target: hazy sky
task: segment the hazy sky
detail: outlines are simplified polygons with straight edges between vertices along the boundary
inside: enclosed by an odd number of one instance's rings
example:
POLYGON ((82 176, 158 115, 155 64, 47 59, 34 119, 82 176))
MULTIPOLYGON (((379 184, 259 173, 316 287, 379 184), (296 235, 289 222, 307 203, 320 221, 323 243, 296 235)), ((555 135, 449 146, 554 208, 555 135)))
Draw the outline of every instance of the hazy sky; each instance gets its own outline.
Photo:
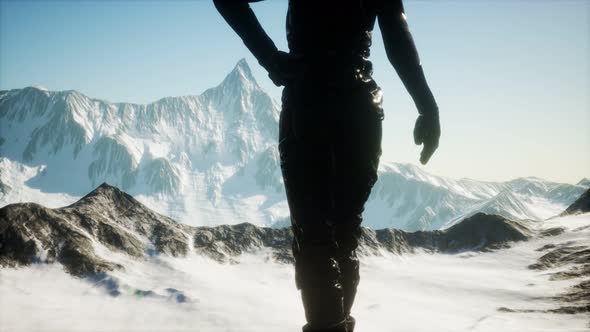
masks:
MULTIPOLYGON (((523 176, 536 176, 552 180, 574 183, 590 174, 590 1, 497 0, 491 1, 422 0, 405 2, 408 19, 428 78, 439 104, 442 124, 441 146, 426 169, 433 174, 489 180, 506 180, 523 176)), ((114 101, 145 103, 167 96, 198 94, 220 82, 240 58, 246 57, 261 85, 278 100, 280 89, 274 87, 241 42, 226 25, 209 1, 0 1, 0 89, 20 88, 35 84, 43 85, 52 90, 76 89, 89 96, 114 101)), ((375 65, 375 78, 384 90, 386 115, 384 123, 383 160, 418 163, 419 148, 412 143, 412 131, 416 110, 385 56, 378 27, 375 32, 372 59, 375 65)), ((252 5, 263 25, 280 48, 286 49, 284 24, 287 0, 270 0, 252 5)))

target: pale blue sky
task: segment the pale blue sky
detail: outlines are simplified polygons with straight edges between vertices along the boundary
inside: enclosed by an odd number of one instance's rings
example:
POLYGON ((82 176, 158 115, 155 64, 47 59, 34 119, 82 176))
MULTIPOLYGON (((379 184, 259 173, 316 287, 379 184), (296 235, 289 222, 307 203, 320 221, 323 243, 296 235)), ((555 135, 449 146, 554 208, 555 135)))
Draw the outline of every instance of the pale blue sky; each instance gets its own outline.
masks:
MULTIPOLYGON (((425 169, 435 174, 489 180, 505 180, 523 176, 535 176, 558 181, 575 182, 590 174, 590 1, 533 1, 511 0, 479 1, 422 0, 405 2, 411 29, 417 43, 428 79, 440 105, 443 134, 440 148, 425 169)), ((43 85, 52 90, 76 89, 89 96, 115 101, 145 103, 167 96, 199 94, 207 88, 218 84, 240 58, 245 57, 249 62, 260 84, 278 100, 280 89, 274 87, 241 42, 225 24, 210 1, 0 1, 0 89, 20 88, 35 84, 43 85)), ((375 66, 375 78, 384 90, 386 115, 382 160, 418 163, 419 148, 413 145, 411 134, 416 112, 411 101, 385 56, 379 31, 375 30, 372 56, 375 66)), ((263 25, 280 48, 286 49, 284 26, 286 0, 270 0, 252 5, 263 25)))

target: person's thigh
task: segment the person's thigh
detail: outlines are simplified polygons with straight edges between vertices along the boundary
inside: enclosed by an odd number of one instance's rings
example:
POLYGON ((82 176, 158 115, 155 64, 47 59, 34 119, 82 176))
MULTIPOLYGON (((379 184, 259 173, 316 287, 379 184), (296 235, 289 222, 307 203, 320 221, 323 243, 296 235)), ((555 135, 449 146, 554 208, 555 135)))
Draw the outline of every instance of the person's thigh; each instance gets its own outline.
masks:
POLYGON ((307 94, 285 89, 283 96, 283 108, 281 114, 279 136, 279 148, 281 159, 281 167, 293 222, 300 228, 308 228, 319 236, 328 236, 329 230, 325 224, 359 224, 364 205, 377 178, 377 169, 381 153, 382 115, 381 101, 369 90, 360 89, 356 90, 328 91, 324 94, 307 94))
POLYGON ((283 94, 283 107, 281 113, 279 133, 279 143, 280 163, 293 224, 300 230, 307 229, 307 234, 319 237, 328 237, 329 230, 326 223, 332 204, 332 188, 329 181, 334 176, 330 151, 331 147, 327 133, 330 125, 323 114, 326 110, 322 100, 317 100, 311 96, 294 91, 286 90, 283 94))
POLYGON ((359 91, 347 104, 343 105, 343 113, 348 115, 338 119, 336 130, 337 139, 334 145, 334 190, 337 209, 335 210, 336 220, 342 223, 360 222, 361 215, 372 188, 376 181, 379 161, 381 154, 382 124, 382 115, 381 100, 374 98, 374 94, 369 91, 359 91))

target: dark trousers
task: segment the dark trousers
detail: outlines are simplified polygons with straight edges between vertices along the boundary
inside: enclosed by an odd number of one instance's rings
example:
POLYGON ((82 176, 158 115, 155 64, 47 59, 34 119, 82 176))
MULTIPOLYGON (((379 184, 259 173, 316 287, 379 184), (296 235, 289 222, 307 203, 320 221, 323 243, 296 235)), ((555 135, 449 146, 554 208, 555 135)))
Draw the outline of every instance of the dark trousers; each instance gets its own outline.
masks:
POLYGON ((291 215, 292 230, 294 234, 293 249, 295 264, 296 284, 301 293, 308 325, 319 328, 331 326, 348 319, 359 280, 359 263, 355 252, 361 233, 360 227, 364 205, 377 178, 377 171, 381 150, 382 120, 381 91, 373 81, 347 86, 320 86, 295 84, 284 87, 280 119, 279 147, 282 172, 291 215))

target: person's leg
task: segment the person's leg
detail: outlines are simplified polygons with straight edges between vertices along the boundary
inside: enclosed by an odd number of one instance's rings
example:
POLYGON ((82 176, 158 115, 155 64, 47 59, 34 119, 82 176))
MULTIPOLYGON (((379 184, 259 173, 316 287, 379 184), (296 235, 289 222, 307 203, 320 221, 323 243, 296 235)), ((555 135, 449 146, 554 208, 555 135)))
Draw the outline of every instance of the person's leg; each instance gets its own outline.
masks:
POLYGON ((364 206, 377 179, 377 172, 381 151, 382 123, 383 115, 378 91, 360 90, 357 95, 352 95, 352 100, 345 105, 336 127, 334 150, 334 168, 335 208, 333 212, 337 224, 335 228, 335 236, 338 247, 337 259, 341 272, 341 283, 343 290, 344 311, 350 320, 349 332, 354 329, 354 319, 350 314, 360 278, 359 271, 359 262, 356 252, 362 232, 361 225, 364 206))
POLYGON ((337 244, 334 237, 333 222, 329 218, 329 213, 332 206, 331 189, 328 181, 331 177, 332 167, 328 144, 318 130, 321 119, 314 118, 312 123, 304 118, 317 110, 318 104, 309 102, 303 98, 289 99, 293 97, 287 89, 284 93, 280 124, 279 150, 281 158, 281 166, 289 205, 294 236, 293 253, 295 260, 296 285, 301 292, 302 299, 308 324, 304 327, 304 331, 346 331, 342 289, 340 282, 340 270, 336 256, 337 244))
POLYGON ((307 319, 311 326, 325 326, 335 323, 343 317, 349 320, 350 332, 354 321, 349 315, 355 296, 359 278, 356 250, 361 232, 360 226, 364 205, 377 178, 377 170, 381 149, 381 121, 383 115, 378 91, 361 89, 340 94, 328 93, 318 96, 301 94, 291 89, 285 88, 283 96, 283 109, 280 122, 279 145, 281 164, 292 220, 292 227, 294 234, 293 252, 295 259, 296 283, 301 292, 307 319))
POLYGON ((351 311, 355 298, 360 278, 359 269, 359 261, 355 251, 358 246, 358 242, 362 231, 359 225, 351 224, 349 225, 341 225, 345 227, 337 227, 335 231, 335 236, 338 246, 337 260, 340 268, 340 280, 342 288, 343 300, 343 308, 344 314, 347 318, 347 323, 348 331, 351 332, 354 330, 355 319, 351 316, 351 311))

